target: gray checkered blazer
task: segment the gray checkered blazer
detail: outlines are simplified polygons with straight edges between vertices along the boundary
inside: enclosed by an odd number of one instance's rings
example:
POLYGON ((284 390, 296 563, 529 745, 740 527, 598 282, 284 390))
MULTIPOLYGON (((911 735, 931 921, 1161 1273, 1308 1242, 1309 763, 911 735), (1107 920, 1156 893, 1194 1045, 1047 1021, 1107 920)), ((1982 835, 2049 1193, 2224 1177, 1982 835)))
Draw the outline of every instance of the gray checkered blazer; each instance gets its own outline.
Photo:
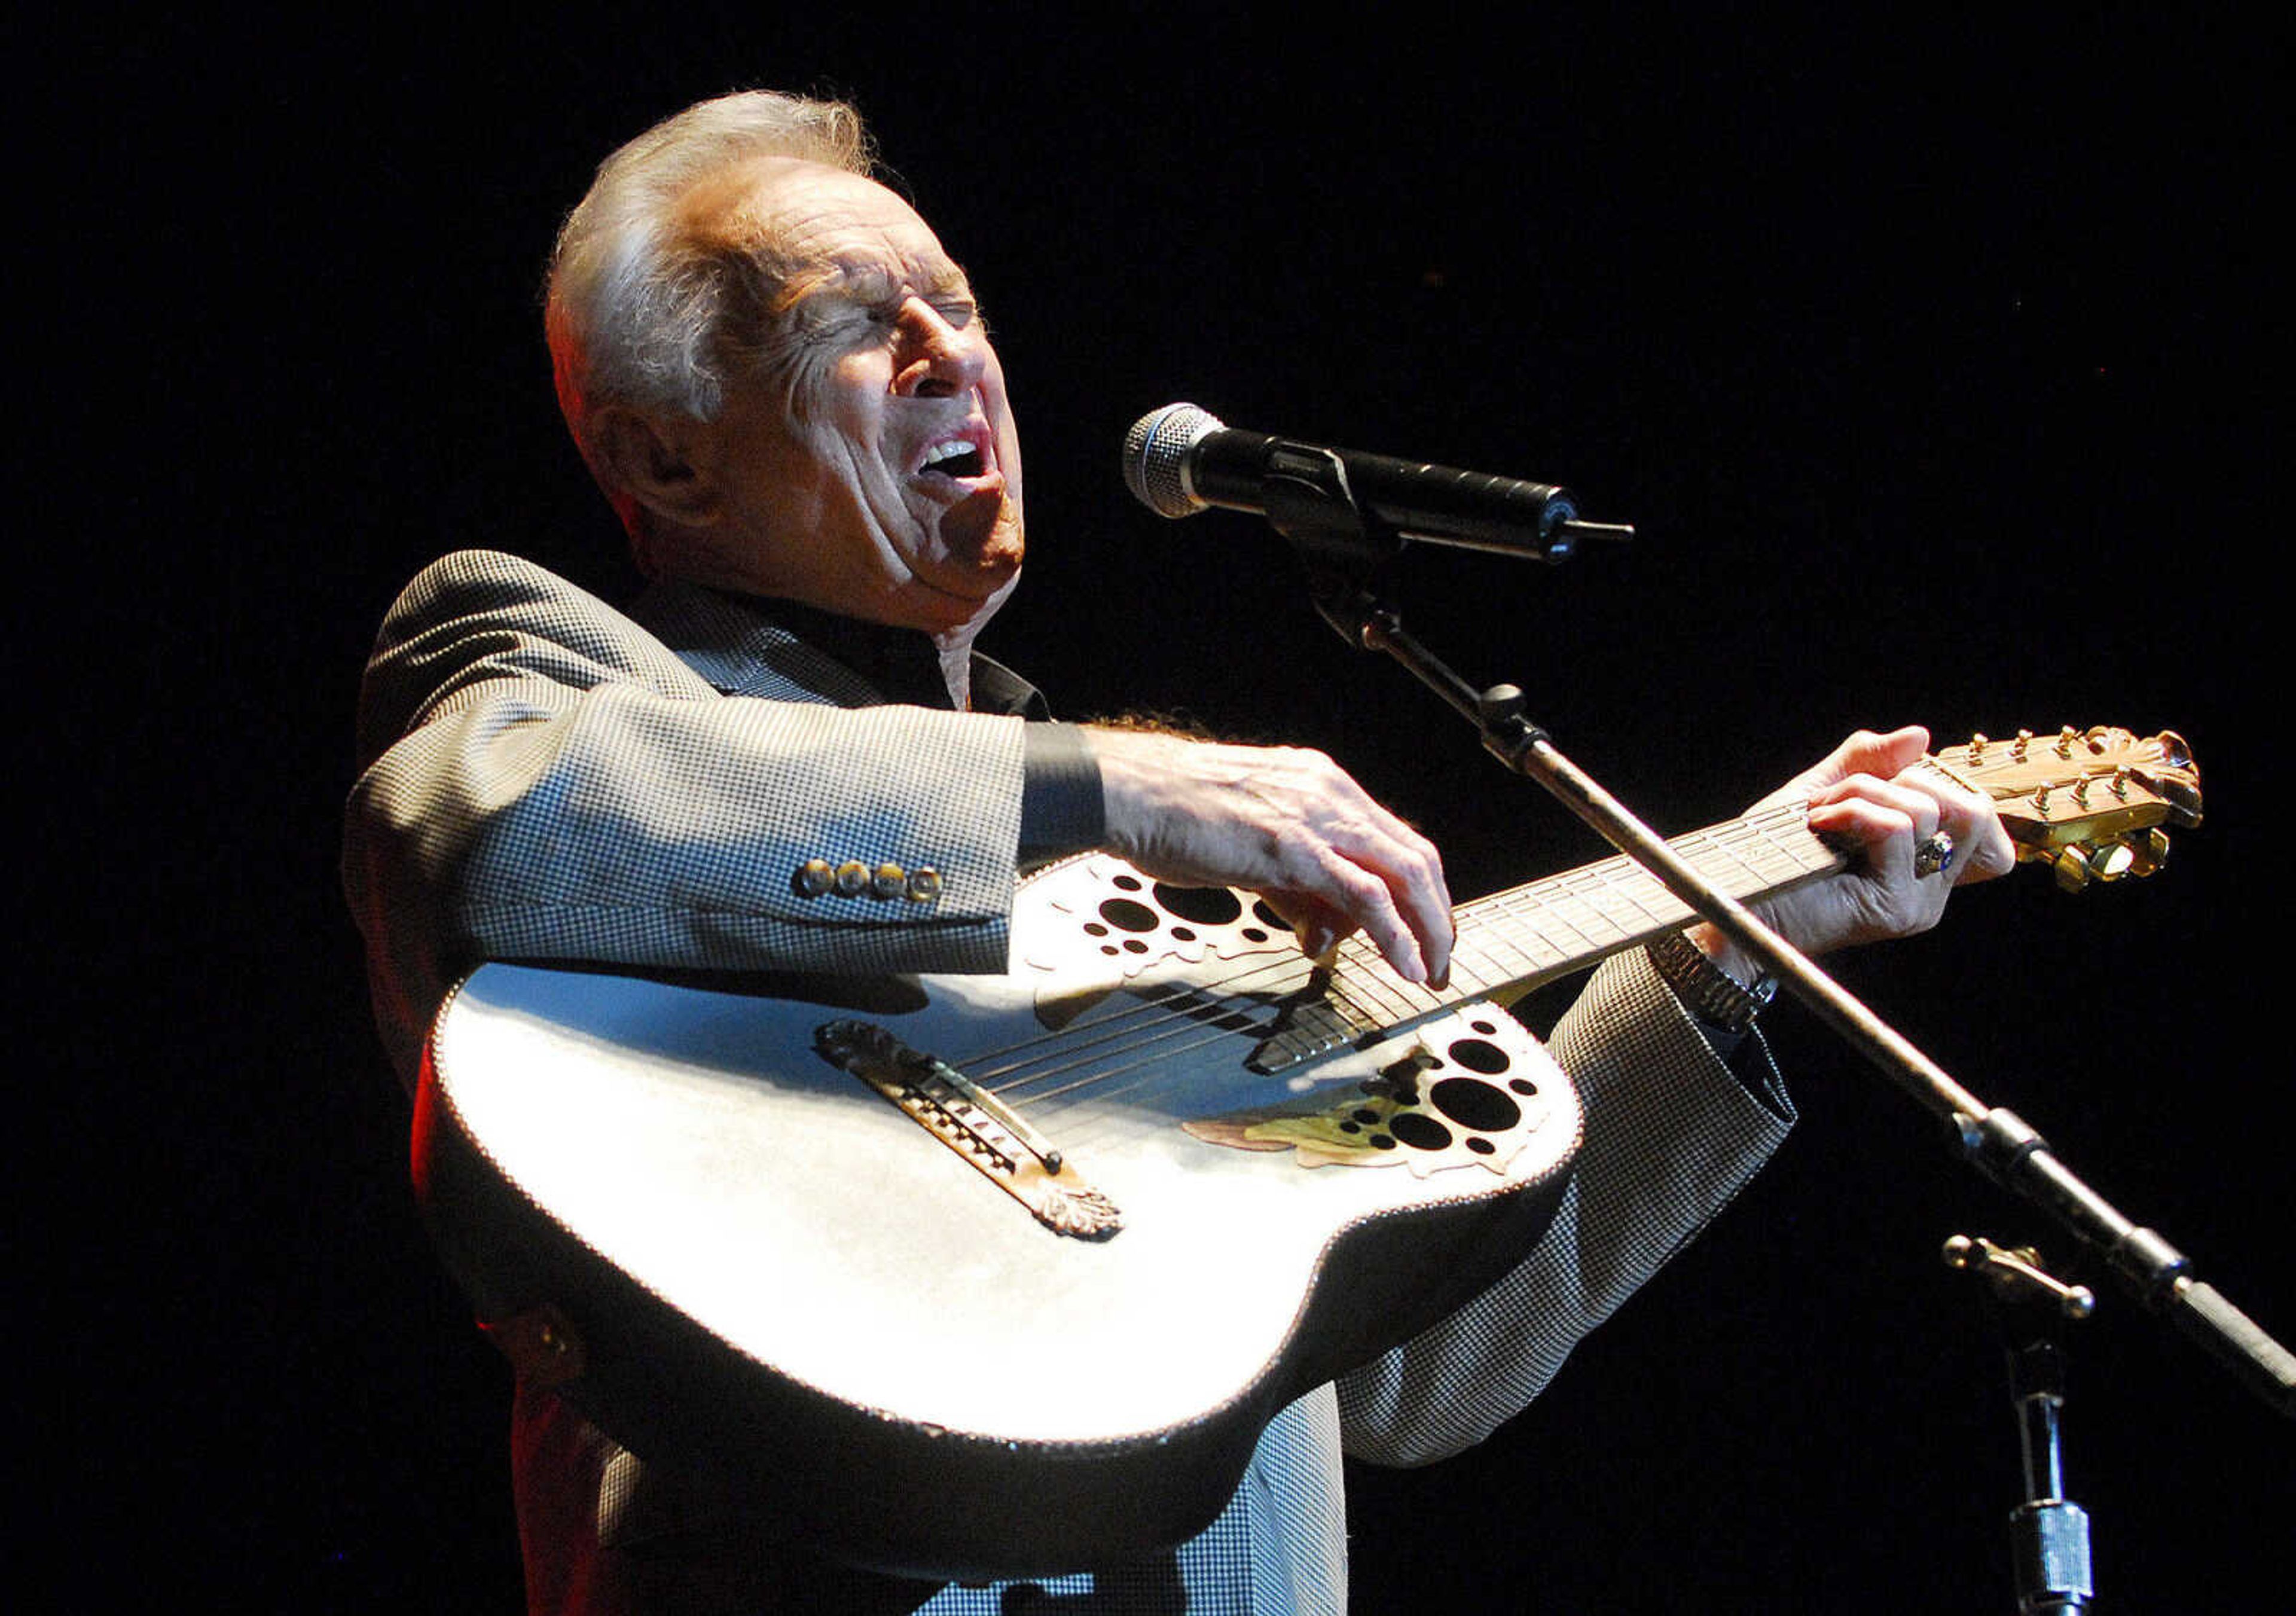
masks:
MULTIPOLYGON (((661 587, 625 615, 528 562, 466 552, 418 576, 385 619, 362 693, 359 777, 348 808, 344 881, 368 944, 376 1013, 398 1070, 411 1082, 431 1016, 455 979, 485 958, 550 957, 656 965, 878 972, 1003 970, 1019 826, 1022 749, 1019 720, 890 707, 861 677, 736 603, 694 588, 661 587), (944 879, 936 904, 798 895, 791 875, 812 857, 933 865, 944 879)), ((1792 1115, 1772 1071, 1767 1108, 1718 1062, 1704 1035, 1636 952, 1603 966, 1549 1042, 1582 1091, 1587 1136, 1563 1208, 1538 1251, 1487 1292, 1419 1338, 1287 1408, 1267 1431, 1238 1495, 1205 1534, 1150 1562, 1019 1587, 893 1586, 814 1563, 687 1479, 644 1465, 554 1398, 521 1396, 513 1456, 532 1610, 573 1613, 923 1609, 973 1616, 1036 1607, 1086 1612, 1342 1612, 1347 1598, 1341 1449, 1383 1464, 1423 1464, 1476 1443, 1545 1389, 1573 1347, 1727 1202, 1784 1136, 1792 1115)))
POLYGON ((555 958, 645 965, 845 971, 1003 971, 1020 825, 1021 720, 889 706, 861 677, 727 598, 681 584, 652 588, 627 616, 530 563, 501 554, 470 551, 448 556, 418 575, 385 617, 362 687, 358 775, 347 814, 346 892, 365 939, 381 1034, 402 1078, 411 1081, 432 1015, 453 981, 484 959, 555 958), (941 890, 931 904, 797 892, 791 877, 813 857, 938 870, 941 890))

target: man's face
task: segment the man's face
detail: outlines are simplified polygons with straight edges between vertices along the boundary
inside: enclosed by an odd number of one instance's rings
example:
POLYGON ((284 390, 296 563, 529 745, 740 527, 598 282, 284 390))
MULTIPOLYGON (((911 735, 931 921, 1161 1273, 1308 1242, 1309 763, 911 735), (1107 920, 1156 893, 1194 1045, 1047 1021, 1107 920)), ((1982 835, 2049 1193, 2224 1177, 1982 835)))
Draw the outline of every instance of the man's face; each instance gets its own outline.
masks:
POLYGON ((784 280, 784 326, 795 340, 792 389, 754 375, 734 377, 702 449, 724 501, 720 519, 704 537, 706 580, 799 600, 850 617, 945 634, 985 621, 1016 581, 1024 551, 1020 452, 999 365, 963 275, 921 218, 892 193, 865 178, 818 165, 782 159, 743 172, 735 203, 765 226, 794 272, 784 280))

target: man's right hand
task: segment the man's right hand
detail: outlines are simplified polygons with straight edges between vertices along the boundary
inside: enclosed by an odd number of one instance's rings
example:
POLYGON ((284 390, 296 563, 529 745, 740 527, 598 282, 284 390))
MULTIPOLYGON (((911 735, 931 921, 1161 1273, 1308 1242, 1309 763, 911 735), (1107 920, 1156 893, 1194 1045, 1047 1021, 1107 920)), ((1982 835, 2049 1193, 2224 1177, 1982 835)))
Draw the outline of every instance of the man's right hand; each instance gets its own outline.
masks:
POLYGON ((1447 980, 1454 935, 1451 904, 1438 851, 1429 841, 1379 804, 1327 756, 1314 751, 1201 742, 1160 733, 1095 727, 1084 731, 1101 770, 1108 848, 1156 879, 1181 884, 1236 886, 1258 892, 1294 925, 1308 953, 1319 956, 1354 930, 1363 929, 1405 979, 1440 986, 1447 980))

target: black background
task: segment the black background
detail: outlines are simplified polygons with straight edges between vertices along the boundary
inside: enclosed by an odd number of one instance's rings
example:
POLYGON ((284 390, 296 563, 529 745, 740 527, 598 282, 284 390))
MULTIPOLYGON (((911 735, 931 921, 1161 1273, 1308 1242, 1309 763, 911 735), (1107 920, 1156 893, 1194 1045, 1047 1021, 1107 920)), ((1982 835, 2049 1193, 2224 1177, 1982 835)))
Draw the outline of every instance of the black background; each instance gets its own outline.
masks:
MULTIPOLYGON (((508 1380, 429 1258, 404 1185, 405 1103, 375 1049, 332 864, 359 661, 398 585, 448 547, 506 547, 612 590, 617 535, 557 425, 538 330, 537 277, 554 226, 610 147, 692 99, 748 84, 848 93, 988 305, 1028 445, 1031 577, 987 642, 1080 714, 1144 704, 1331 750, 1442 842, 1462 893, 1587 860, 1601 850, 1399 673, 1347 650, 1312 617, 1279 542, 1242 517, 1163 524, 1122 495, 1115 447, 1137 413, 1185 397, 1241 425, 1565 482, 1641 537, 1561 570, 1423 550, 1389 579, 1411 623, 1476 680, 1514 679, 1569 752, 1669 832, 1725 816, 1860 723, 1991 732, 2102 722, 2185 733, 2202 761, 2210 815, 2156 882, 2062 898, 2037 874, 1964 895, 1939 933, 1839 962, 1841 975, 1977 1092, 2040 1123, 2068 1160, 2272 1328, 2296 1334, 2283 1233, 2287 1064, 2270 1033, 2289 971, 2275 919, 2277 640, 2285 594, 2271 479, 2286 431, 2281 275, 2264 242, 2285 206, 2284 42, 2088 8, 1979 25, 1402 12, 1261 20, 1169 5, 1086 26, 1059 9, 977 6, 805 22, 763 13, 561 18, 533 31, 412 21, 224 33, 188 19, 52 41, 15 149, 26 414, 11 433, 29 587, 15 597, 16 704, 31 738, 25 871, 18 1309, 45 1538, 91 1606, 131 1584, 250 1610, 514 1609, 518 1592, 503 1441, 508 1380)), ((1971 1286, 1936 1259, 1950 1232, 2064 1242, 1945 1156, 1923 1117, 1791 1009, 1773 1018, 1804 1120, 1790 1147, 1715 1230, 1590 1341, 1549 1396, 1482 1449, 1431 1472, 1351 1475, 1358 1609, 2006 1610, 2003 1515, 2018 1478, 1999 1364, 1971 1286)), ((2284 1563, 2289 1428, 2115 1292, 2074 1346, 2069 1489, 2092 1510, 2108 1610, 2230 1611, 2284 1563)))

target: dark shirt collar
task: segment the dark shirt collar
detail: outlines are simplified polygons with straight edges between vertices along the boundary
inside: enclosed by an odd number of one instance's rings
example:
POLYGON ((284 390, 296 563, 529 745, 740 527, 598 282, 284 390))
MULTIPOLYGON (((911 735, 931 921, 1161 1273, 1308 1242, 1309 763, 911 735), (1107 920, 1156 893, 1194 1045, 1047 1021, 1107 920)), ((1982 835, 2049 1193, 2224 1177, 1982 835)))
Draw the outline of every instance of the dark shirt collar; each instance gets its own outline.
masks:
MULTIPOLYGON (((800 641, 859 675, 891 702, 948 710, 954 707, 934 641, 923 632, 844 617, 793 601, 724 592, 728 600, 786 628, 800 641)), ((972 655, 972 705, 974 711, 1044 720, 1051 716, 1044 696, 1031 683, 994 660, 976 652, 972 655)))
POLYGON ((888 701, 947 710, 953 707, 935 644, 923 633, 839 616, 794 601, 733 595, 732 599, 791 630, 798 638, 857 673, 881 691, 888 701))

